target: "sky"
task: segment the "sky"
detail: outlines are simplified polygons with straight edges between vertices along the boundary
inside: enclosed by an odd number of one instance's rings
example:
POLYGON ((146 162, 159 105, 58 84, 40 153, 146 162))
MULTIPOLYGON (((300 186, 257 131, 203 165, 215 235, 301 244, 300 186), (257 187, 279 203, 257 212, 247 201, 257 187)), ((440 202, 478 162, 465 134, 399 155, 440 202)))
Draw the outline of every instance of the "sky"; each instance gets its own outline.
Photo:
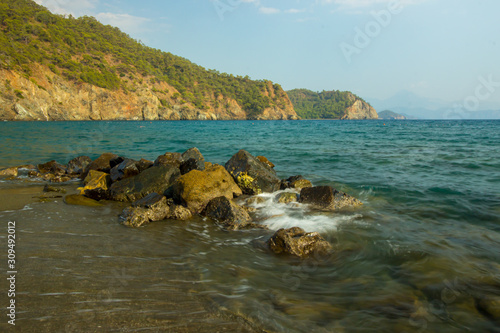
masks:
POLYGON ((460 103, 475 109, 500 108, 500 0, 231 0, 35 0, 55 13, 93 16, 103 23, 115 26, 149 46, 181 56, 207 68, 242 76, 248 75, 253 79, 268 79, 281 84, 284 89, 305 88, 316 91, 329 90, 349 90, 364 98, 386 99, 402 91, 408 91, 428 99, 438 99, 445 103, 460 103))

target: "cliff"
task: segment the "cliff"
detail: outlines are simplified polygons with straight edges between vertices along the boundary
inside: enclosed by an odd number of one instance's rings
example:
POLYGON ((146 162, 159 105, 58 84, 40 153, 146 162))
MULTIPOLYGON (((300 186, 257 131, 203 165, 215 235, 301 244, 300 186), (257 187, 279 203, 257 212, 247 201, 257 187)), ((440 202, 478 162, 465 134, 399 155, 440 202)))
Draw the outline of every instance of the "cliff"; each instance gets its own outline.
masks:
POLYGON ((350 119, 354 120, 369 119, 378 119, 379 117, 375 109, 370 105, 364 101, 357 98, 355 95, 351 94, 350 98, 353 102, 353 104, 345 110, 345 112, 341 119, 346 120, 350 119))
POLYGON ((297 115, 287 95, 279 85, 266 80, 257 80, 206 69, 178 56, 148 47, 114 27, 103 25, 94 18, 85 16, 78 18, 55 15, 43 7, 30 0, 2 0, 0 7, 0 120, 147 120, 166 119, 170 120, 193 119, 297 119, 297 115))

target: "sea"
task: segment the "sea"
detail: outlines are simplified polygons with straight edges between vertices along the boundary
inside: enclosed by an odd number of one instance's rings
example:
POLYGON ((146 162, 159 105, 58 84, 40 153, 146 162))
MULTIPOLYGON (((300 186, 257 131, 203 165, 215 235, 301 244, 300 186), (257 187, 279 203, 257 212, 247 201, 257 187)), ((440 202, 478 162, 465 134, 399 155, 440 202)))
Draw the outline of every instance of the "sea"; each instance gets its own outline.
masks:
MULTIPOLYGON (((224 121, 0 122, 0 168, 55 160, 63 164, 80 154, 95 158, 106 151, 135 159, 153 159, 166 152, 182 152, 196 146, 209 162, 224 164, 241 149, 270 159, 280 179, 300 174, 315 185, 330 185, 363 201, 362 207, 336 212, 317 212, 304 205, 275 203, 273 194, 263 194, 253 219, 269 228, 227 232, 212 221, 198 216, 189 221, 160 221, 135 229, 121 225, 117 217, 127 204, 108 202, 100 207, 71 206, 64 203, 62 194, 41 192, 46 182, 26 178, 0 180, 0 255, 2 275, 0 331, 7 332, 349 332, 500 332, 500 121, 472 120, 377 120, 361 121, 312 120, 308 121, 224 121), (333 245, 334 251, 330 256, 300 259, 272 254, 264 245, 277 229, 297 226, 318 233, 333 245), (15 233, 15 267, 8 269, 8 233, 15 233), (15 300, 15 327, 8 323, 9 305, 15 300), (12 286, 8 272, 15 271, 15 296, 8 294, 12 286), (8 229, 9 222, 15 222, 15 229, 8 229)), ((78 182, 59 185, 75 194, 78 182)))

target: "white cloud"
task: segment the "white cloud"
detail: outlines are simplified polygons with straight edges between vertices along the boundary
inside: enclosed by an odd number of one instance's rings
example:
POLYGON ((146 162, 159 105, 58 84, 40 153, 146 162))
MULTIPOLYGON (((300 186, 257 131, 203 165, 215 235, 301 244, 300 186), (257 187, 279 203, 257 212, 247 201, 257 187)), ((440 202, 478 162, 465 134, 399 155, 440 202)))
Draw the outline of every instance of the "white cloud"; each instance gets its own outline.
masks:
POLYGON ((304 9, 298 9, 292 8, 285 11, 287 13, 294 14, 301 13, 307 11, 304 9))
POLYGON ((338 10, 345 10, 354 11, 358 10, 369 9, 374 7, 387 6, 392 3, 396 4, 399 6, 403 6, 416 5, 427 1, 429 0, 318 0, 322 4, 334 4, 339 6, 338 10))
POLYGON ((59 14, 66 15, 71 14, 77 17, 84 15, 91 15, 91 11, 95 8, 99 0, 77 0, 79 1, 71 0, 35 0, 36 3, 45 7, 55 14, 59 14))
POLYGON ((280 13, 280 10, 276 8, 268 7, 260 7, 259 10, 261 13, 266 14, 275 14, 280 13))
POLYGON ((96 15, 96 19, 105 24, 108 24, 112 26, 115 26, 128 33, 136 33, 144 30, 142 25, 150 21, 150 19, 142 17, 133 16, 128 14, 104 13, 100 13, 96 15))

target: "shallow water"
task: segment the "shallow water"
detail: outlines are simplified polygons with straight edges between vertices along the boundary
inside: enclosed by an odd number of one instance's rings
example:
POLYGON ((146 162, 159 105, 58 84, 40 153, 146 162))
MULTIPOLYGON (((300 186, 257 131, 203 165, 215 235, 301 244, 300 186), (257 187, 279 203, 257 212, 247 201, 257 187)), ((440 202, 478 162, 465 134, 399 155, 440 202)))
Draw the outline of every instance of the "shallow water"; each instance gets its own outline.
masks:
POLYGON ((0 197, 15 193, 25 209, 0 204, 2 225, 15 219, 19 238, 18 325, 29 331, 107 331, 113 328, 120 330, 183 331, 216 330, 247 331, 253 323, 261 329, 282 332, 498 332, 499 322, 491 313, 500 298, 500 121, 384 121, 345 121, 229 122, 122 122, 0 123, 0 167, 57 160, 63 164, 80 153, 96 158, 101 152, 110 151, 129 157, 153 159, 166 151, 182 152, 194 145, 199 148, 207 160, 222 164, 241 148, 268 157, 282 178, 300 173, 317 185, 328 184, 360 198, 364 204, 360 209, 338 213, 311 212, 305 206, 276 204, 268 194, 253 218, 271 229, 225 232, 208 220, 197 219, 187 222, 168 221, 151 224, 143 228, 129 229, 118 224, 117 216, 123 207, 113 203, 97 208, 69 207, 59 200, 41 203, 30 197, 29 190, 40 191, 40 186, 0 181, 0 197), (317 231, 334 244, 335 252, 330 257, 303 261, 270 255, 261 244, 278 228, 300 226, 307 231, 317 231))

